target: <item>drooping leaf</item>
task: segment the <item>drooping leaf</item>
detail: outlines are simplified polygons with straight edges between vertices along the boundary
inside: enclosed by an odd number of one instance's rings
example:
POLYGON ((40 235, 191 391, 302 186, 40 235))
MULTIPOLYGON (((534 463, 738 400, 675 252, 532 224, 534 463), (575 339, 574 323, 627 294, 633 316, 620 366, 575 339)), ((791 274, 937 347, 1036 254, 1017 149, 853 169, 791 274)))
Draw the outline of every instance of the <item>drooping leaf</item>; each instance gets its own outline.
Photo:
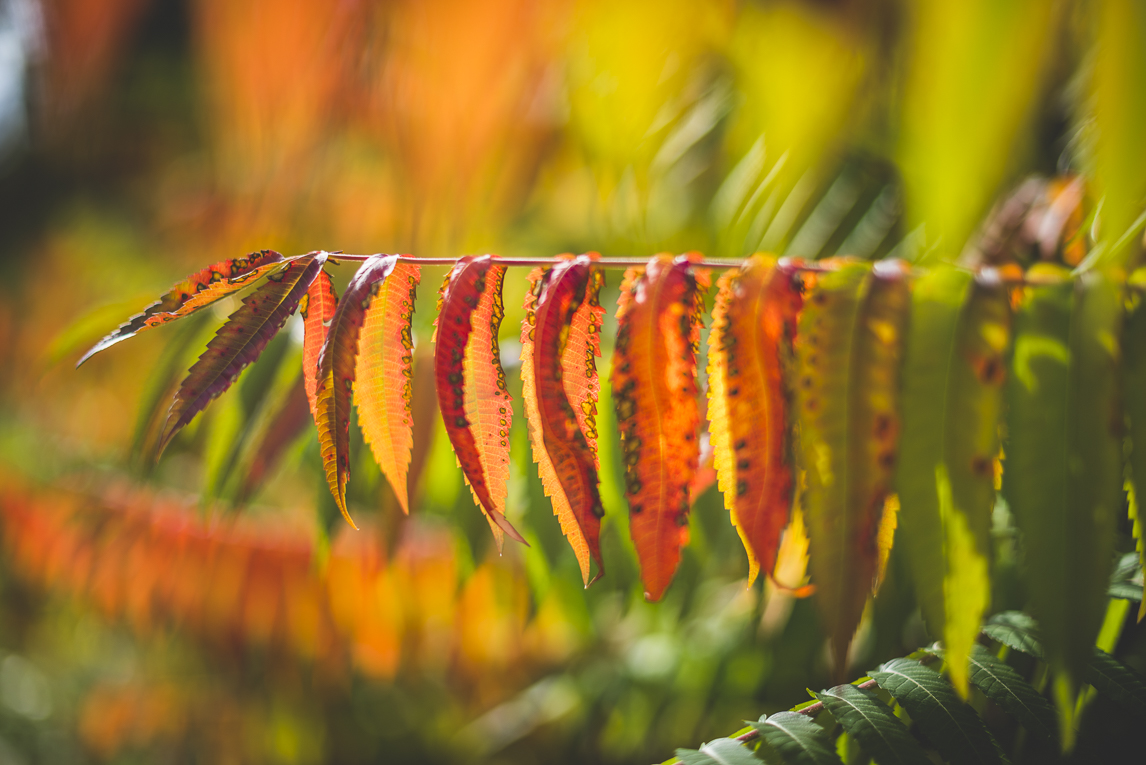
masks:
POLYGON ((937 266, 913 284, 912 313, 904 371, 903 430, 896 481, 901 504, 902 537, 924 619, 932 634, 943 639, 953 685, 965 699, 968 692, 968 657, 990 598, 991 514, 994 504, 994 459, 998 453, 1005 353, 1009 332, 1009 304, 1006 290, 992 271, 976 279, 968 272, 952 266, 937 266))
POLYGON ((411 407, 413 388, 413 346, 411 326, 421 268, 415 264, 397 263, 389 277, 379 283, 378 292, 367 309, 359 340, 354 393, 363 435, 377 463, 389 482, 403 511, 409 513, 407 482, 413 439, 413 419, 411 407))
POLYGON ((913 736, 888 707, 869 689, 844 684, 816 694, 816 697, 840 724, 848 734, 857 740, 863 749, 882 765, 930 765, 931 761, 913 736))
POLYGON ((274 251, 264 250, 242 257, 221 261, 195 273, 175 285, 159 299, 106 336, 84 354, 76 364, 77 368, 94 355, 143 331, 191 314, 227 295, 253 284, 283 261, 282 256, 274 251))
POLYGON ((698 289, 699 276, 691 272, 689 257, 663 254, 653 257, 646 268, 627 270, 621 289, 611 383, 621 440, 631 532, 637 551, 647 600, 659 601, 679 564, 681 549, 688 541, 689 486, 695 472, 699 453, 696 355, 703 298, 698 289))
POLYGON ((229 388, 244 368, 254 361, 294 311, 326 261, 326 253, 313 253, 288 261, 268 277, 268 281, 245 298, 242 304, 219 330, 197 362, 192 367, 176 393, 157 450, 161 453, 173 436, 215 398, 229 388))
POLYGON ((316 393, 318 382, 318 363, 338 302, 338 297, 330 277, 324 269, 319 274, 300 303, 299 311, 304 323, 303 355, 302 359, 303 379, 306 395, 312 417, 317 417, 316 393))
POLYGON ((720 738, 704 744, 697 750, 680 748, 676 750, 676 756, 679 762, 685 765, 759 765, 760 761, 753 752, 734 739, 726 738, 720 738))
POLYGON ((1094 648, 1093 657, 1085 675, 1085 681, 1116 704, 1128 709, 1146 721, 1146 681, 1128 667, 1100 649, 1094 648))
POLYGON ((342 299, 337 306, 318 360, 315 417, 324 469, 328 485, 337 505, 348 523, 356 528, 346 506, 345 488, 350 476, 349 431, 351 397, 355 387, 359 338, 368 310, 397 265, 397 255, 375 255, 364 261, 352 278, 342 299))
POLYGON ((599 271, 592 268, 590 256, 580 256, 542 272, 540 268, 531 274, 522 329, 522 365, 523 399, 534 455, 546 495, 550 497, 562 530, 576 554, 586 586, 590 583, 590 558, 597 563, 598 579, 604 572, 599 546, 600 520, 603 514, 599 491, 597 436, 595 416, 599 387, 595 358, 600 355, 600 327, 602 311, 597 297, 603 280, 599 271))
POLYGON ((1007 611, 992 615, 983 626, 982 632, 990 638, 1011 648, 1039 659, 1043 659, 1043 650, 1038 635, 1037 625, 1032 617, 1020 611, 1007 611))
POLYGON ((1121 409, 1117 394, 1121 301, 1120 289, 1107 277, 1093 271, 1069 281, 1064 272, 1037 266, 1028 272, 1028 280, 1045 282, 1025 287, 1017 315, 1012 373, 1008 383, 1008 441, 1004 487, 1017 524, 1023 535, 1031 609, 1039 624, 1044 649, 1055 676, 1054 691, 1064 748, 1070 748, 1075 727, 1072 722, 1078 688, 1104 617, 1114 543, 1114 521, 1122 508, 1121 409))
POLYGON ((899 423, 898 405, 899 364, 910 297, 905 267, 893 260, 870 267, 866 263, 844 260, 827 263, 827 272, 819 275, 804 304, 797 337, 797 399, 800 428, 800 454, 808 481, 803 500, 810 540, 810 565, 820 613, 830 637, 836 672, 842 676, 848 647, 878 576, 881 553, 881 527, 895 465, 899 423))
POLYGON ((912 659, 898 658, 885 664, 878 670, 870 673, 880 687, 892 694, 911 716, 944 759, 957 765, 981 765, 1006 762, 998 743, 990 734, 982 721, 972 708, 961 701, 950 684, 937 673, 912 659))
MULTIPOLYGON (((1141 290, 1146 282, 1146 269, 1138 269, 1131 277, 1129 299, 1131 307, 1126 319, 1123 337, 1125 360, 1123 371, 1123 383, 1126 394, 1124 399, 1130 447, 1129 462, 1131 487, 1129 508, 1139 561, 1146 568, 1146 539, 1139 502, 1146 497, 1146 395, 1141 395, 1146 389, 1146 305, 1141 290)), ((1146 600, 1140 596, 1139 622, 1146 613, 1146 600)))
POLYGON ((708 413, 715 465, 725 503, 749 556, 751 583, 761 566, 770 575, 775 566, 782 531, 789 520, 794 483, 790 441, 789 392, 784 371, 791 362, 791 346, 802 301, 798 264, 786 260, 778 265, 772 259, 758 254, 737 270, 721 276, 709 342, 708 413))
POLYGON ((788 765, 843 765, 833 745, 822 727, 805 715, 784 711, 772 715, 751 724, 759 732, 764 746, 773 751, 788 765))
POLYGON ((504 533, 521 543, 525 541, 504 516, 509 466, 509 431, 512 419, 511 397, 508 392, 498 344, 498 332, 504 314, 501 295, 505 267, 497 264, 488 256, 460 258, 443 286, 435 337, 435 374, 437 395, 446 430, 475 501, 486 516, 500 551, 504 533))

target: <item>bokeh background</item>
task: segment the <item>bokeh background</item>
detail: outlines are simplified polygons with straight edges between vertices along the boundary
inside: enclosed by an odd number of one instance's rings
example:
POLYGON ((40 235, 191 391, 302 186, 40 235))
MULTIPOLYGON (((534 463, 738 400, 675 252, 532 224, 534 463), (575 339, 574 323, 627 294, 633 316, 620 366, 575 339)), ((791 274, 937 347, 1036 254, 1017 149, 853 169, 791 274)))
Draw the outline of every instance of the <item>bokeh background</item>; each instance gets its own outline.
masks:
MULTIPOLYGON (((519 410, 507 515, 532 543, 498 556, 435 417, 428 344, 442 268, 425 268, 418 305, 412 514, 404 517, 356 431, 350 506, 363 531, 349 532, 327 494, 299 380, 301 326, 290 325, 252 368, 155 462, 150 447, 170 393, 233 303, 138 338, 73 369, 78 353, 188 272, 255 249, 545 257, 568 251, 644 257, 666 249, 735 258, 761 250, 812 258, 837 253, 918 260, 964 256, 995 203, 1030 176, 1061 179, 1022 187, 1045 208, 1067 189, 1077 231, 1100 197, 1107 232, 1129 227, 1146 187, 1144 20, 1133 2, 1082 0, 553 0, 2 0, 0 21, 0 763, 145 762, 649 762, 738 728, 741 720, 793 705, 829 681, 824 644, 812 603, 747 578, 747 561, 714 486, 697 486, 690 547, 663 603, 644 603, 627 528, 610 400, 603 390, 601 410, 606 577, 587 591, 539 486, 519 410)), ((852 654, 858 668, 911 650, 927 640, 894 552, 888 578, 869 611, 852 654)), ((515 395, 524 268, 507 277, 502 352, 515 395)), ((1021 605, 1006 523, 1001 523, 994 609, 1021 605)), ((1073 258, 1052 243, 1023 257, 1073 258)), ((613 306, 620 273, 608 273, 604 304, 613 306)), ((601 370, 605 380, 614 324, 608 319, 601 370)))

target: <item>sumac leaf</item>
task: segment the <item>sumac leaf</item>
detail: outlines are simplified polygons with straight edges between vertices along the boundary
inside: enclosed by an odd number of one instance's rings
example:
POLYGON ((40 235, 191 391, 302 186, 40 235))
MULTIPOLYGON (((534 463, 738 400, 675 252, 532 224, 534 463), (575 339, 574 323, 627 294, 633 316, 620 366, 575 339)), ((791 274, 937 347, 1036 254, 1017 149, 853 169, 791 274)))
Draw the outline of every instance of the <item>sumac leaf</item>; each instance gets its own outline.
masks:
POLYGON ((84 354, 76 364, 77 368, 94 355, 143 331, 191 314, 227 295, 253 284, 283 261, 282 256, 275 251, 263 250, 243 257, 220 261, 189 276, 175 285, 157 301, 107 335, 84 354))
POLYGON ((842 762, 823 728, 807 716, 787 711, 783 711, 769 716, 751 724, 760 734, 765 750, 773 750, 787 765, 842 765, 842 762))
POLYGON ((243 369, 254 361, 295 310, 326 261, 326 253, 311 253, 288 261, 268 277, 268 281, 249 294, 208 344, 205 351, 191 369, 176 393, 157 450, 161 453, 173 436, 214 399, 228 389, 243 369))
POLYGON ((708 417, 716 470, 725 504, 749 556, 751 583, 760 568, 772 575, 782 532, 789 520, 794 485, 790 435, 791 426, 785 369, 791 365, 792 342, 803 297, 797 264, 782 261, 778 266, 773 259, 757 255, 736 271, 730 271, 720 278, 709 343, 708 390, 708 417))
POLYGON ((797 398, 800 429, 800 453, 807 480, 803 501, 810 541, 810 567, 820 613, 830 638, 836 674, 844 674, 847 650, 868 597, 876 585, 887 543, 885 515, 895 463, 899 425, 898 405, 900 356, 910 297, 905 267, 893 260, 872 266, 854 261, 827 262, 828 271, 818 276, 804 303, 797 339, 797 398))
POLYGON ((752 751, 736 740, 728 738, 720 738, 702 745, 698 750, 694 750, 681 748, 676 750, 676 759, 684 765, 757 765, 761 762, 752 751))
POLYGON ((998 453, 1005 361, 1010 325, 1008 292, 992 270, 976 279, 969 271, 941 264, 923 275, 913 285, 913 305, 903 376, 903 426, 896 486, 901 504, 899 520, 904 544, 924 619, 933 636, 944 640, 952 684, 965 699, 968 692, 968 658, 990 598, 991 515, 995 500, 994 465, 998 453))
POLYGON ((673 577, 688 537, 689 487, 696 469, 699 452, 696 355, 703 298, 698 289, 699 276, 692 274, 689 256, 674 257, 666 254, 653 257, 646 268, 627 270, 621 289, 611 382, 621 440, 632 537, 636 547, 647 600, 658 601, 673 577))
POLYGON ((526 542, 504 516, 509 466, 509 432, 512 420, 511 400, 500 359, 498 333, 503 316, 502 287, 505 268, 486 256, 460 258, 443 286, 435 337, 435 374, 438 399, 446 430, 476 502, 486 516, 500 551, 504 533, 521 543, 526 542))
POLYGON ((1140 718, 1146 721, 1146 680, 1106 652, 1095 647, 1092 659, 1085 676, 1085 681, 1113 702, 1130 710, 1140 718))
POLYGON ((330 277, 324 269, 317 276, 300 303, 299 311, 304 323, 304 334, 302 363, 304 388, 312 417, 317 417, 316 400, 316 393, 318 381, 318 363, 338 302, 338 297, 330 277))
POLYGON ((883 703, 873 691, 846 684, 815 694, 817 698, 852 738, 881 765, 930 765, 931 761, 923 749, 908 730, 887 705, 883 703))
POLYGON ((363 435, 377 463, 389 482, 404 513, 409 513, 407 479, 413 440, 413 419, 411 407, 413 384, 413 346, 411 326, 421 268, 415 264, 397 263, 391 274, 379 284, 378 292, 367 309, 359 340, 354 394, 363 435))
POLYGON ((355 388, 359 338, 368 310, 397 265, 397 255, 374 255, 364 262, 351 280, 334 314, 318 360, 315 417, 324 470, 329 488, 341 512, 350 525, 356 528, 346 507, 345 488, 350 476, 349 439, 349 420, 352 394, 355 388))
MULTIPOLYGON (((1025 680, 1011 667, 979 644, 975 644, 970 653, 970 682, 1032 733, 1051 743, 1057 741, 1055 711, 1044 696, 1025 680)), ((951 655, 948 649, 946 656, 951 655)))
POLYGON ((1045 283, 1024 287, 1016 318, 1012 369, 1008 381, 1008 441, 1003 487, 1024 540, 1028 591, 1033 615, 1038 621, 1045 655, 1055 674, 1054 697, 1060 713, 1060 732, 1066 749, 1072 744, 1075 699, 1104 617, 1113 554, 1115 521, 1123 506, 1121 411, 1117 389, 1122 300, 1120 290, 1108 277, 1094 271, 1070 279, 1064 270, 1038 266, 1027 273, 1045 283))
MULTIPOLYGON (((1129 456, 1130 478, 1134 489, 1129 508, 1139 561, 1146 568, 1146 535, 1143 528, 1141 503, 1146 501, 1146 394, 1146 332, 1146 302, 1141 291, 1146 284, 1146 269, 1138 269, 1131 277, 1131 309, 1126 319, 1123 336, 1125 359, 1123 370, 1123 385, 1126 392, 1124 403, 1129 433, 1130 452, 1129 456)), ((1140 587, 1139 598, 1141 603, 1138 614, 1139 622, 1146 614, 1146 599, 1142 598, 1143 591, 1140 587)))
POLYGON ((598 579, 604 572, 598 539, 603 508, 600 500, 595 418, 599 387, 595 358, 600 355, 600 328, 602 312, 597 298, 603 281, 600 271, 593 268, 589 256, 563 262, 543 272, 539 269, 531 274, 522 329, 522 394, 534 455, 546 495, 550 497, 562 529, 576 555, 586 587, 590 583, 590 558, 597 564, 598 579))

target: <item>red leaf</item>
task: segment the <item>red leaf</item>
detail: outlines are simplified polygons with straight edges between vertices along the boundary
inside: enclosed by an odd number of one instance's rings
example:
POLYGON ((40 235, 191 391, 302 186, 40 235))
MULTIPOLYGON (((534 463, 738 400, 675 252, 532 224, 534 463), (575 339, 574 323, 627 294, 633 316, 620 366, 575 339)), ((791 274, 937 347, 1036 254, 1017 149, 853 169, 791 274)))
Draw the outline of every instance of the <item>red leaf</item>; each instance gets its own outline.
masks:
POLYGON ((443 289, 436 326, 435 373, 439 405, 447 432, 474 498, 489 522, 500 552, 504 533, 524 544, 524 540, 504 516, 509 466, 509 431, 512 419, 511 401, 500 359, 498 333, 504 313, 501 300, 502 282, 506 267, 498 265, 488 256, 462 258, 454 267, 443 289))
POLYGON ((368 309, 397 264, 397 255, 374 255, 365 261, 353 277, 336 309, 318 361, 315 418, 326 479, 338 507, 350 525, 356 527, 347 510, 345 498, 345 488, 350 476, 349 443, 349 419, 351 396, 355 386, 356 366, 360 332, 365 322, 368 309))
POLYGON ((377 463, 390 483, 403 511, 408 514, 407 478, 413 440, 413 419, 411 409, 413 370, 411 325, 420 275, 420 266, 398 263, 391 274, 381 285, 379 293, 367 310, 359 342, 355 389, 360 425, 377 463))
POLYGON ((77 368, 94 355, 147 329, 162 325, 193 313, 227 295, 253 284, 282 261, 282 256, 275 251, 263 250, 246 256, 222 261, 193 274, 175 285, 157 301, 148 306, 101 340, 83 355, 77 363, 77 368))
POLYGON ((590 584, 590 555, 597 565, 599 578, 604 572, 599 546, 600 520, 603 515, 599 491, 595 417, 599 386, 595 358, 600 355, 600 325, 603 312, 597 299, 603 280, 600 271, 593 269, 590 256, 580 256, 542 272, 539 268, 531 276, 531 287, 525 302, 526 315, 522 331, 522 363, 523 397, 534 454, 546 495, 551 498, 556 516, 578 559, 585 584, 590 584))
POLYGON ((269 276, 268 281, 245 298, 242 304, 218 331, 177 391, 158 448, 161 453, 173 436, 214 399, 228 389, 244 368, 255 361, 267 344, 295 311, 300 301, 326 261, 326 253, 313 253, 289 260, 277 271, 269 276))
POLYGON ((738 270, 726 273, 720 280, 709 341, 709 417, 715 464, 725 504, 746 548, 750 563, 750 582, 761 568, 770 575, 775 565, 781 534, 789 519, 794 485, 790 441, 791 419, 787 404, 791 397, 782 371, 790 365, 797 318, 803 302, 797 265, 757 255, 738 270))
POLYGON ((612 374, 612 385, 626 473, 626 495, 630 508, 630 524, 648 600, 659 600, 672 578, 680 559, 680 549, 688 540, 689 486, 697 469, 699 412, 697 403, 696 356, 703 299, 697 284, 704 286, 704 275, 693 275, 688 256, 675 258, 664 253, 653 258, 645 270, 631 269, 626 273, 619 301, 618 328, 612 374))
POLYGON ((300 303, 299 310, 304 322, 303 360, 303 380, 307 399, 312 417, 316 416, 316 396, 318 368, 318 360, 337 306, 338 298, 332 282, 328 274, 323 269, 317 276, 300 303))

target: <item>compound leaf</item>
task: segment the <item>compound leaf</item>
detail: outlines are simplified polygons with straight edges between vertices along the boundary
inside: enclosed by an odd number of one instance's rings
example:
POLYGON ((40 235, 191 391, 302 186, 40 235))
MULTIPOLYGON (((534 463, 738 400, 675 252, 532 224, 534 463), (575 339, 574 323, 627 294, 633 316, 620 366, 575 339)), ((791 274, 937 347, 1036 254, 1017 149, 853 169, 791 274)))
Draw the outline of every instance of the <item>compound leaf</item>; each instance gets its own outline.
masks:
POLYGON ((871 690, 848 684, 844 684, 816 694, 816 697, 840 724, 848 734, 858 741, 861 747, 882 765, 930 765, 931 761, 923 749, 893 712, 871 690))

